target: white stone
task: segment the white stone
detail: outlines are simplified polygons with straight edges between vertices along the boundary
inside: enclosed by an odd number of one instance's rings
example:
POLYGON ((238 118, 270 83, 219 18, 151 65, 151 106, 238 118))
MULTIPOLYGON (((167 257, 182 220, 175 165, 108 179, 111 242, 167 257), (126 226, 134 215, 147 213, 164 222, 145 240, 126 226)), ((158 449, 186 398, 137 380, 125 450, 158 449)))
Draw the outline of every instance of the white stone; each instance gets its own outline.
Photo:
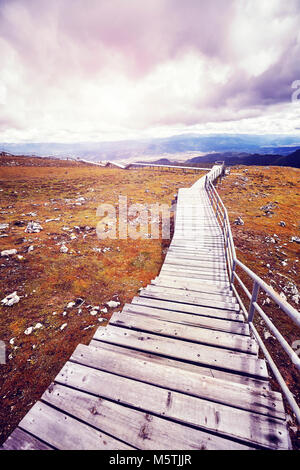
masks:
POLYGON ((4 305, 9 306, 15 305, 14 304, 19 302, 20 298, 15 291, 11 294, 10 294, 0 301, 4 304, 4 305))
POLYGON ((27 328, 24 332, 26 336, 27 335, 31 334, 34 328, 32 327, 27 328))
POLYGON ((17 250, 15 249, 11 249, 9 250, 5 250, 1 251, 1 256, 9 256, 17 254, 17 250))
POLYGON ((34 222, 32 221, 30 222, 29 222, 25 230, 25 232, 30 233, 39 233, 43 228, 38 222, 34 222))
POLYGON ((120 302, 112 301, 110 301, 105 304, 110 308, 114 308, 119 306, 120 304, 120 302))
POLYGON ((282 292, 281 291, 280 296, 281 298, 286 301, 287 299, 286 295, 282 292))
POLYGON ((64 323, 60 328, 60 330, 64 330, 67 326, 67 323, 64 323))
POLYGON ((67 253, 69 251, 67 247, 64 245, 62 245, 60 249, 60 252, 63 253, 67 253))

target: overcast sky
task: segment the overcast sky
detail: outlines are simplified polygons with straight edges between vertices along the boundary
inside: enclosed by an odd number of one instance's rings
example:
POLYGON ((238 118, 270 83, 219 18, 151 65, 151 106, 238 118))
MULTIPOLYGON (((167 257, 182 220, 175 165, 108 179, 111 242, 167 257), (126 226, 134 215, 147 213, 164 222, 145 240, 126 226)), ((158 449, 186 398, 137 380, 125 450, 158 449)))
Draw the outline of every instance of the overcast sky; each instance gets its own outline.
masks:
POLYGON ((149 136, 164 136, 187 132, 201 132, 298 133, 300 126, 300 101, 291 103, 292 82, 300 79, 300 0, 38 0, 0 0, 0 142, 53 141, 59 142, 113 140, 149 136))

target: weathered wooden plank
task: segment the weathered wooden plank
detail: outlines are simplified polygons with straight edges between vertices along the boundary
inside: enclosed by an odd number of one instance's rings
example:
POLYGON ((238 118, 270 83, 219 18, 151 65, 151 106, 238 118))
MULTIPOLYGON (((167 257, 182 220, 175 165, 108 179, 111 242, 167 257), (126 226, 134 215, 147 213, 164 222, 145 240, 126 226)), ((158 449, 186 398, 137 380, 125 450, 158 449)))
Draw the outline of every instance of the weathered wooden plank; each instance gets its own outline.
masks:
POLYGON ((222 301, 217 298, 205 294, 194 296, 190 293, 185 293, 180 294, 176 293, 170 289, 156 289, 149 286, 145 289, 140 290, 139 295, 140 297, 144 297, 157 299, 164 300, 172 300, 172 302, 176 302, 199 306, 206 306, 216 308, 216 309, 231 310, 238 312, 241 310, 235 299, 231 297, 227 300, 226 298, 222 301))
POLYGON ((161 274, 151 281, 151 284, 164 286, 167 287, 173 287, 184 290, 191 291, 195 291, 201 293, 207 293, 219 295, 227 295, 232 296, 233 294, 228 285, 208 282, 209 281, 194 280, 181 277, 173 278, 175 277, 169 277, 161 274))
POLYGON ((226 260, 207 260, 209 259, 203 260, 197 259, 194 257, 190 259, 183 257, 175 256, 170 253, 168 253, 165 258, 165 262, 177 266, 181 266, 194 267, 204 269, 210 269, 222 272, 222 271, 226 271, 226 260))
POLYGON ((188 252, 184 250, 177 250, 170 248, 169 248, 168 252, 166 256, 166 257, 171 258, 175 258, 179 260, 190 260, 202 262, 202 263, 209 262, 214 263, 212 262, 226 264, 226 260, 225 255, 215 255, 211 253, 207 253, 191 252, 193 251, 188 252))
POLYGON ((154 318, 170 322, 177 323, 184 325, 196 326, 213 330, 224 331, 234 334, 249 336, 249 328, 248 324, 240 322, 230 321, 222 319, 212 318, 196 315, 160 309, 146 306, 131 304, 125 304, 122 312, 129 312, 138 315, 145 315, 154 318))
POLYGON ((124 443, 77 420, 57 410, 46 404, 38 401, 25 416, 19 424, 20 428, 32 434, 57 449, 68 450, 125 450, 134 449, 129 445, 124 443))
POLYGON ((207 345, 232 351, 256 355, 258 351, 257 343, 249 337, 247 337, 226 332, 211 330, 210 329, 167 322, 163 320, 152 318, 124 311, 114 313, 110 320, 110 325, 113 325, 155 334, 172 338, 177 338, 181 340, 193 342, 199 344, 207 345))
POLYGON ((174 270, 178 272, 190 272, 196 274, 206 274, 210 276, 216 276, 214 277, 224 278, 228 280, 226 269, 209 266, 205 267, 206 266, 197 265, 189 266, 185 264, 184 260, 179 260, 175 263, 165 259, 162 269, 165 268, 169 270, 174 270))
POLYGON ((181 359, 201 365, 228 371, 232 373, 236 373, 266 380, 268 377, 265 361, 247 354, 230 352, 209 346, 191 343, 171 338, 163 337, 149 333, 136 332, 131 330, 108 325, 107 328, 99 327, 93 338, 98 340, 129 347, 156 354, 160 354, 168 357, 181 359))
POLYGON ((5 450, 23 450, 21 451, 28 450, 53 450, 53 448, 19 428, 17 427, 7 439, 3 445, 0 449, 5 450))
POLYGON ((258 390, 248 386, 233 384, 227 381, 205 376, 196 371, 197 372, 173 367, 165 363, 156 362, 143 356, 132 356, 121 352, 117 350, 106 350, 103 343, 96 347, 79 345, 71 356, 70 361, 119 375, 159 386, 165 388, 230 406, 278 418, 285 420, 285 415, 283 405, 280 393, 272 392, 265 390, 258 390))
MULTIPOLYGON (((196 299, 206 299, 210 300, 211 299, 226 302, 232 303, 236 303, 236 299, 233 297, 232 292, 225 293, 213 291, 211 292, 205 292, 204 288, 203 291, 184 288, 180 288, 175 285, 169 286, 165 285, 161 282, 152 281, 145 289, 148 291, 158 292, 165 293, 169 293, 171 297, 174 294, 181 296, 185 298, 196 299)), ((172 297, 169 298, 172 299, 172 297)))
POLYGON ((218 449, 239 449, 250 448, 244 445, 188 427, 178 423, 172 422, 142 411, 138 411, 104 399, 55 383, 50 386, 43 396, 43 400, 59 409, 63 410, 102 431, 114 436, 124 442, 138 449, 147 450, 205 449, 209 450, 218 449))
POLYGON ((188 267, 184 267, 184 265, 175 265, 165 262, 162 267, 161 270, 162 273, 168 272, 172 272, 176 275, 181 274, 185 276, 189 275, 189 276, 197 278, 214 279, 212 280, 229 281, 228 276, 226 272, 222 272, 215 270, 210 270, 208 267, 205 271, 203 268, 198 268, 194 267, 192 268, 188 267))
POLYGON ((243 316, 236 311, 232 310, 228 310, 209 307, 203 306, 199 306, 165 300, 161 300, 152 298, 140 297, 134 297, 131 304, 139 305, 143 305, 162 309, 186 313, 190 313, 198 315, 223 319, 227 320, 238 321, 244 321, 243 316))
POLYGON ((289 449, 289 441, 286 426, 279 420, 212 402, 154 386, 94 369, 75 363, 67 362, 56 378, 56 382, 135 408, 142 411, 160 416, 188 425, 214 432, 221 436, 238 439, 247 443, 274 449, 289 449))
POLYGON ((189 278, 197 280, 209 280, 216 283, 223 282, 224 284, 229 282, 228 278, 222 277, 215 275, 202 272, 198 272, 196 273, 189 270, 172 269, 172 267, 163 265, 161 269, 161 273, 164 275, 176 277, 182 277, 189 278))
POLYGON ((270 390, 269 382, 255 378, 250 377, 229 372, 202 366, 187 362, 182 361, 181 358, 171 358, 164 356, 139 350, 132 349, 122 345, 113 344, 91 339, 90 346, 103 349, 104 348, 109 351, 119 351, 124 357, 128 356, 148 361, 169 367, 171 367, 185 371, 189 371, 209 377, 216 378, 226 381, 233 384, 238 384, 264 391, 266 390, 270 390))

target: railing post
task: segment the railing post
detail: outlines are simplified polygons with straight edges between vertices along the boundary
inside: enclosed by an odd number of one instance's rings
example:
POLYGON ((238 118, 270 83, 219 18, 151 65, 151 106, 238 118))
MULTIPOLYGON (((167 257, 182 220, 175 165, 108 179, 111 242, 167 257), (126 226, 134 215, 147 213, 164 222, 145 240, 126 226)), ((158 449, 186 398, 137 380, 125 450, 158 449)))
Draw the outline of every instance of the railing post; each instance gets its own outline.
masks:
POLYGON ((236 262, 234 259, 233 261, 231 273, 231 277, 230 284, 233 284, 234 282, 234 274, 236 267, 236 262))
MULTIPOLYGON (((223 233, 225 237, 225 233, 226 219, 226 215, 224 211, 223 222, 223 233)), ((226 246, 228 246, 228 233, 227 235, 227 239, 226 246)))
POLYGON ((259 291, 259 284, 255 281, 253 285, 252 296, 250 302, 249 310, 248 315, 248 323, 252 322, 255 310, 254 304, 257 300, 258 295, 259 291))

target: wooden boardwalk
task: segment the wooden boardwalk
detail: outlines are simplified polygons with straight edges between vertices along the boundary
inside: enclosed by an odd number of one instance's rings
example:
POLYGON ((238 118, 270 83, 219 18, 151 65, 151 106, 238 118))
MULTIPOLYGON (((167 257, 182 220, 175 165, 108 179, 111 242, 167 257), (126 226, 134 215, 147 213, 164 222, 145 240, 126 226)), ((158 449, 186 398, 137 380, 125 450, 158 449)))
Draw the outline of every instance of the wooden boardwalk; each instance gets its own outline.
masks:
POLYGON ((159 276, 118 313, 114 313, 107 328, 99 327, 88 347, 80 344, 45 393, 27 414, 4 444, 3 449, 182 449, 290 449, 290 444, 281 394, 271 390, 265 360, 258 358, 258 345, 250 335, 248 326, 231 291, 226 269, 223 238, 204 188, 204 177, 194 185, 178 192, 175 232, 159 276))

